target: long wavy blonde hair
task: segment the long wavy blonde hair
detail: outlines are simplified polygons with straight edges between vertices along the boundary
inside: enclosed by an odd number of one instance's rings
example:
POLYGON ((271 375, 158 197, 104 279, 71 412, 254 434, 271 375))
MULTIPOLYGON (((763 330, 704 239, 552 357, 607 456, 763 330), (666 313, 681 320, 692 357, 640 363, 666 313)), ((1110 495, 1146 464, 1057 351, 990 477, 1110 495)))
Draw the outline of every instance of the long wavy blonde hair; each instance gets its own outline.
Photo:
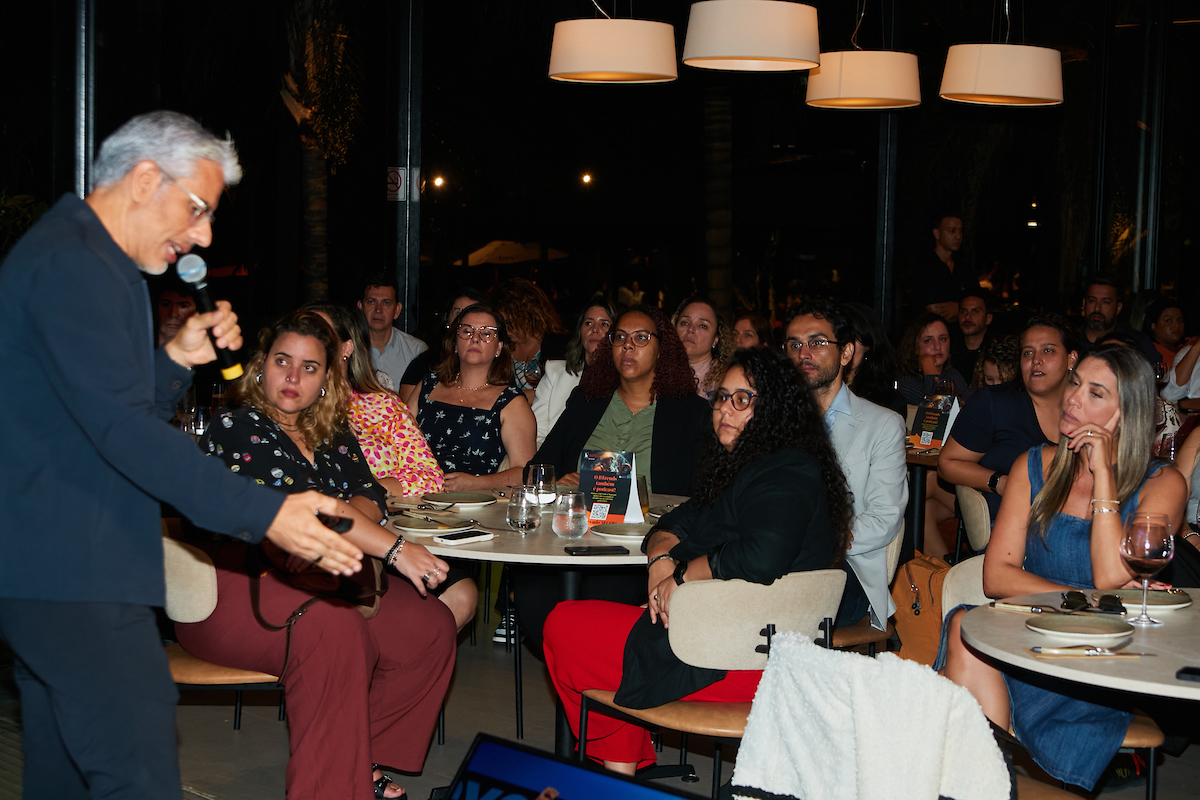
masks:
POLYGON ((291 333, 315 338, 321 344, 326 359, 323 385, 324 393, 298 415, 297 426, 307 445, 315 451, 327 446, 335 435, 346 428, 345 409, 349 395, 349 386, 336 365, 341 343, 333 329, 323 317, 310 311, 296 311, 284 316, 260 332, 258 350, 251 359, 243 375, 234 384, 233 391, 235 403, 252 407, 266 414, 278 424, 281 418, 278 408, 266 398, 260 382, 266 357, 280 336, 291 333))

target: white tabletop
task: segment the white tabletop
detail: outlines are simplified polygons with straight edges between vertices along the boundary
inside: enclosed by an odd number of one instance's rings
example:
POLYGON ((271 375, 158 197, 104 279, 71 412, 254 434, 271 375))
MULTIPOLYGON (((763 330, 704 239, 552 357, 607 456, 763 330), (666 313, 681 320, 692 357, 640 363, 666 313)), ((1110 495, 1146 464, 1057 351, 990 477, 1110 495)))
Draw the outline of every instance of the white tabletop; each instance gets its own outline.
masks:
MULTIPOLYGON (((451 511, 458 516, 479 521, 477 528, 495 534, 495 538, 485 542, 450 546, 435 543, 432 536, 404 532, 405 538, 421 544, 440 557, 451 557, 472 560, 583 567, 645 565, 646 557, 640 550, 641 540, 635 537, 616 539, 603 537, 589 530, 582 538, 569 540, 557 536, 552 530, 550 511, 542 515, 542 524, 534 531, 522 535, 510 529, 505 520, 508 499, 500 497, 496 503, 486 506, 451 511), (600 546, 623 545, 630 551, 625 555, 605 555, 571 556, 564 551, 566 546, 600 546)), ((651 508, 682 502, 686 498, 676 495, 652 494, 650 500, 651 508)))
MULTIPOLYGON (((1150 615, 1164 624, 1149 628, 1135 627, 1132 640, 1122 651, 1155 654, 1138 658, 1104 659, 1096 657, 1047 659, 1037 658, 1027 649, 1036 646, 1068 646, 1082 643, 1046 635, 1027 629, 1025 623, 1032 615, 997 610, 988 606, 979 606, 964 615, 961 628, 964 641, 976 650, 1001 662, 1040 674, 1111 689, 1183 699, 1200 700, 1200 682, 1179 680, 1174 675, 1182 666, 1200 666, 1200 602, 1194 602, 1192 606, 1172 611, 1150 610, 1150 615)), ((1050 592, 1005 599, 1020 604, 1061 605, 1061 593, 1050 592)), ((1141 603, 1126 602, 1128 619, 1140 614, 1141 603)), ((1200 589, 1187 588, 1187 592, 1196 601, 1200 601, 1200 589)))

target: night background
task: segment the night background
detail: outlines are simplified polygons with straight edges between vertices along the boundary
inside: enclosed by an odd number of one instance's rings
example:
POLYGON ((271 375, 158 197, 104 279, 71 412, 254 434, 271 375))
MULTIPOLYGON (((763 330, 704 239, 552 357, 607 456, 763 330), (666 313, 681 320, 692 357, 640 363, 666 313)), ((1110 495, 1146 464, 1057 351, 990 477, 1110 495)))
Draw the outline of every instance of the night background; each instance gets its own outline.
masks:
MULTIPOLYGON (((1002 39, 1003 3, 920 0, 895 5, 894 48, 919 54, 923 105, 895 112, 814 109, 804 105, 806 73, 720 73, 679 66, 679 80, 666 84, 593 86, 553 82, 546 75, 554 22, 594 14, 587 0, 517 0, 505 3, 424 0, 421 64, 421 158, 419 330, 426 333, 457 284, 487 287, 508 275, 530 275, 553 296, 568 321, 593 291, 615 292, 633 280, 669 310, 692 289, 711 289, 729 309, 755 307, 781 316, 790 299, 826 296, 873 303, 880 119, 891 112, 899 119, 894 308, 899 320, 907 314, 908 268, 931 251, 933 217, 958 212, 967 234, 958 262, 982 272, 1010 306, 1076 309, 1082 274, 1113 271, 1129 288, 1154 284, 1189 301, 1196 296, 1197 161, 1193 146, 1195 69, 1188 57, 1200 38, 1196 3, 1076 0, 1013 4, 1012 39, 1062 50, 1065 103, 1053 108, 989 108, 950 103, 936 97, 948 45, 1002 39), (1161 3, 1171 21, 1153 53, 1165 54, 1161 170, 1147 169, 1147 81, 1159 64, 1146 56, 1147 18, 1161 3), (495 239, 535 242, 568 255, 554 261, 468 267, 452 264, 495 239), (1137 221, 1153 176, 1161 180, 1156 272, 1144 273, 1145 220, 1137 221), (723 235, 731 269, 710 274, 711 259, 720 265, 723 235), (1105 46, 1111 60, 1105 95, 1101 65, 1105 46)), ((236 139, 246 176, 221 201, 213 246, 202 253, 212 268, 245 267, 214 287, 233 299, 248 331, 308 298, 315 242, 308 238, 306 180, 328 173, 328 295, 352 304, 367 273, 394 268, 396 205, 385 200, 386 167, 396 165, 396 51, 403 3, 215 0, 201 5, 128 0, 96 3, 96 143, 137 112, 177 109, 236 139), (326 109, 343 163, 308 150, 280 94, 290 70, 289 27, 299 7, 330 6, 317 20, 341 25, 335 39, 349 68, 328 92, 326 109)), ((71 190, 74 2, 6 3, 0 13, 0 41, 9 69, 0 89, 0 252, 10 247, 22 214, 71 190)), ((855 22, 855 2, 818 2, 821 50, 848 49, 855 22)), ((634 17, 672 22, 682 54, 689 6, 681 0, 638 0, 634 17)), ((866 49, 883 48, 883 3, 870 1, 857 40, 866 49)))

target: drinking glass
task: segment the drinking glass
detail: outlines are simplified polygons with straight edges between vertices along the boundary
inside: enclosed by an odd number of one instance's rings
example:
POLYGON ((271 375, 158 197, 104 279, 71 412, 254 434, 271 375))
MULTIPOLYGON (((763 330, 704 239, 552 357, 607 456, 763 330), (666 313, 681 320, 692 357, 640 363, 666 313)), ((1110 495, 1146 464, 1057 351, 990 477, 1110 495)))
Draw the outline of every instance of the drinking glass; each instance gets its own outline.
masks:
POLYGON ((556 487, 556 477, 553 465, 545 464, 527 464, 523 472, 523 484, 527 487, 533 487, 534 495, 539 505, 546 506, 553 504, 557 496, 556 487))
POLYGON ((506 521, 509 527, 519 533, 524 534, 537 529, 541 523, 541 507, 537 499, 537 488, 533 486, 524 486, 518 491, 513 493, 510 498, 506 514, 506 521))
POLYGON ((1142 579, 1142 610, 1140 616, 1127 622, 1137 626, 1155 626, 1163 623, 1149 617, 1147 610, 1148 586, 1149 580, 1169 563, 1173 555, 1173 540, 1167 515, 1154 513, 1136 513, 1127 521, 1121 545, 1121 554, 1130 568, 1142 579))
POLYGON ((588 528, 587 510, 583 492, 571 491, 558 496, 554 509, 553 521, 552 526, 556 535, 562 538, 571 539, 577 539, 582 537, 588 528))
POLYGON ((1160 458, 1168 461, 1173 464, 1176 462, 1178 447, 1177 434, 1173 432, 1165 435, 1158 441, 1156 449, 1156 455, 1160 458))

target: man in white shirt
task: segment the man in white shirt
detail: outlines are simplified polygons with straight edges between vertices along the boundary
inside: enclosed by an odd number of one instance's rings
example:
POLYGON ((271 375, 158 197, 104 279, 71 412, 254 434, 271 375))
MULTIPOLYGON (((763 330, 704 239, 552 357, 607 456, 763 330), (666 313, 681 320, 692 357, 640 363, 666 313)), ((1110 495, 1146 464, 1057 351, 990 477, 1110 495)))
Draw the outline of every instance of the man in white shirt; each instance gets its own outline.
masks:
POLYGON ((402 304, 398 302, 398 294, 395 282, 391 277, 381 273, 371 276, 366 282, 362 299, 357 304, 367 320, 371 349, 371 359, 374 367, 388 375, 393 387, 398 387, 409 363, 419 354, 429 348, 422 340, 392 326, 402 310, 402 304))
POLYGON ((869 612, 872 626, 882 631, 895 608, 890 596, 886 548, 900 532, 908 495, 903 419, 897 414, 854 395, 843 381, 843 371, 853 358, 855 337, 848 319, 836 304, 824 300, 797 305, 789 314, 784 349, 812 391, 814 399, 822 412, 853 498, 852 545, 847 552, 848 578, 836 625, 853 625, 869 612))

